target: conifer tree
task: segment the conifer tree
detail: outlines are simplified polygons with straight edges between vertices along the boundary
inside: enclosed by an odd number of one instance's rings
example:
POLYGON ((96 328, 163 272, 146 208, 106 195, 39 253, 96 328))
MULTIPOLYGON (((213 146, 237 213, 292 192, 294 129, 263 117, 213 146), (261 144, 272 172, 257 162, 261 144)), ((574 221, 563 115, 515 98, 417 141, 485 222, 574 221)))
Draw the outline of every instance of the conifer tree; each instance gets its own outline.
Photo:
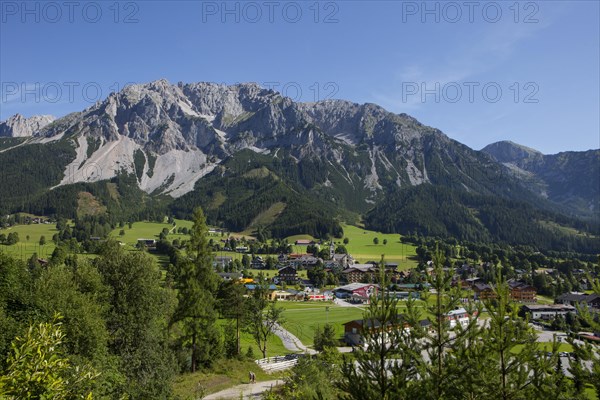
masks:
MULTIPOLYGON (((379 293, 371 295, 369 305, 363 316, 363 328, 361 333, 363 340, 364 346, 355 348, 354 359, 345 358, 342 367, 342 378, 339 385, 341 390, 346 393, 341 397, 348 400, 373 399, 400 399, 407 398, 408 386, 418 377, 415 365, 420 357, 420 344, 415 336, 406 330, 409 321, 399 314, 398 300, 389 293, 389 280, 385 273, 385 267, 383 256, 380 264, 379 293)), ((407 304, 413 316, 417 315, 413 299, 409 299, 407 304)), ((417 323, 418 317, 414 317, 412 323, 417 323)))
POLYGON ((411 395, 431 399, 439 399, 452 398, 461 382, 466 377, 471 365, 463 357, 469 353, 468 348, 474 341, 478 334, 479 329, 477 324, 480 311, 473 303, 464 303, 460 287, 452 287, 452 275, 444 270, 445 255, 437 248, 432 257, 433 267, 432 275, 427 279, 433 294, 426 289, 423 293, 422 298, 426 303, 426 309, 431 318, 431 325, 426 327, 415 324, 414 334, 422 341, 424 356, 416 358, 418 374, 421 380, 419 387, 415 387, 411 395), (463 322, 457 320, 451 322, 450 312, 463 307, 469 318, 463 322))
POLYGON ((213 269, 213 256, 208 243, 208 230, 205 217, 201 208, 195 208, 193 215, 193 225, 190 231, 190 238, 187 251, 191 259, 181 257, 175 279, 175 286, 178 291, 178 304, 174 314, 172 323, 178 323, 181 345, 189 349, 191 358, 190 367, 192 373, 196 371, 200 363, 207 366, 220 355, 222 346, 221 335, 216 325, 217 315, 215 297, 218 283, 216 274, 213 269))
MULTIPOLYGON (((584 390, 584 384, 590 384, 594 389, 596 397, 600 397, 600 356, 598 352, 598 346, 579 340, 573 335, 567 339, 574 349, 569 369, 574 379, 575 389, 578 394, 582 394, 584 390)), ((592 313, 586 305, 577 305, 579 318, 589 326, 587 329, 593 332, 600 332, 600 323, 597 316, 592 313)), ((593 293, 600 296, 600 280, 587 277, 592 284, 593 293)), ((599 268, 600 266, 600 255, 599 257, 599 268)))
POLYGON ((554 342, 550 352, 540 347, 537 342, 537 338, 533 328, 529 326, 527 319, 523 319, 518 316, 518 304, 511 302, 509 286, 499 273, 494 288, 494 298, 487 299, 483 302, 490 318, 486 322, 486 329, 482 330, 481 342, 483 346, 481 365, 486 365, 485 369, 473 370, 473 375, 478 373, 484 398, 492 398, 505 400, 530 399, 565 399, 570 398, 570 385, 563 378, 562 371, 558 371, 558 343, 554 342))

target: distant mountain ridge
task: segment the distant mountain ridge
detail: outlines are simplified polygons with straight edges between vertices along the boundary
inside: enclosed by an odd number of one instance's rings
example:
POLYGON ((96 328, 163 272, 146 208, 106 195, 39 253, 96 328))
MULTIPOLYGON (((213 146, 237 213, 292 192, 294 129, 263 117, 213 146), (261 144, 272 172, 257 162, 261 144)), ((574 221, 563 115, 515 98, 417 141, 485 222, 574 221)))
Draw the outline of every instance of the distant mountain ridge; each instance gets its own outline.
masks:
POLYGON ((27 137, 32 136, 49 124, 53 122, 56 118, 50 115, 45 115, 33 116, 29 118, 26 118, 19 114, 15 114, 15 115, 0 123, 0 137, 27 137))
POLYGON ((520 179, 533 190, 542 196, 560 205, 566 210, 576 215, 592 217, 597 214, 600 209, 600 150, 576 151, 569 151, 551 155, 545 155, 538 151, 507 141, 503 141, 488 145, 481 150, 506 166, 513 175, 520 179))
MULTIPOLYGON (((559 162, 546 161, 543 165, 555 165, 547 175, 530 166, 537 158, 551 157, 521 146, 497 144, 477 152, 407 115, 392 113, 375 104, 357 104, 342 100, 329 100, 312 103, 299 103, 253 83, 228 86, 211 83, 171 84, 164 79, 144 84, 129 86, 86 109, 49 122, 32 117, 30 122, 16 124, 17 117, 0 124, 6 135, 21 138, 0 140, 0 162, 8 166, 0 180, 0 212, 12 212, 26 209, 32 212, 64 213, 77 206, 78 193, 83 190, 96 193, 100 201, 126 211, 123 204, 154 204, 156 198, 183 217, 198 203, 208 210, 210 222, 238 229, 265 222, 275 232, 308 229, 320 234, 337 232, 335 220, 360 217, 376 206, 396 197, 389 194, 425 185, 448 191, 466 192, 510 202, 523 202, 550 213, 565 212, 570 200, 554 194, 554 182, 566 182, 577 164, 594 172, 595 153, 580 160, 577 154, 569 155, 568 170, 561 170, 559 162), (24 190, 3 190, 18 184, 24 190), (295 221, 303 214, 307 216, 305 222, 295 221), (545 184, 550 196, 539 190, 545 184), (45 166, 38 159, 49 159, 45 166)), ((588 218, 597 214, 597 207, 585 201, 596 194, 589 186, 591 180, 572 193, 584 200, 567 210, 575 215, 588 218)), ((428 191, 414 191, 416 196, 427 196, 428 191)), ((405 204, 389 204, 393 208, 403 208, 405 204)))

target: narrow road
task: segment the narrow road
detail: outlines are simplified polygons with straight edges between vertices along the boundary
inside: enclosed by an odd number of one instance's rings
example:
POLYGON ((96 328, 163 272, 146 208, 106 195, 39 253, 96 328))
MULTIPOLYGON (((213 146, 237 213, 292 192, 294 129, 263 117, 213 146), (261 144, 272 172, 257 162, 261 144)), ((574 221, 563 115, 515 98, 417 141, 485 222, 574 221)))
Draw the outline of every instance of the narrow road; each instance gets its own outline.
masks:
POLYGON ((268 380, 270 381, 258 382, 251 384, 241 384, 204 397, 203 400, 212 400, 241 399, 239 398, 248 399, 257 399, 261 398, 263 393, 269 390, 270 388, 284 384, 283 380, 268 380))
POLYGON ((294 335, 290 332, 284 329, 281 325, 277 324, 273 332, 282 340, 284 347, 288 350, 292 352, 306 352, 309 354, 316 354, 316 351, 307 347, 294 335))

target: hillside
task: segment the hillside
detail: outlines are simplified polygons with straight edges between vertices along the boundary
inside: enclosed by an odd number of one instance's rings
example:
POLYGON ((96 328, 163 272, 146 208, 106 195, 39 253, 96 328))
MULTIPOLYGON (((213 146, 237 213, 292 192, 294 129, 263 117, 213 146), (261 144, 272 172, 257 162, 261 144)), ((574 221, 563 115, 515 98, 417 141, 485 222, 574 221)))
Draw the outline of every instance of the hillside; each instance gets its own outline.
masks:
POLYGON ((369 223, 380 230, 405 232, 408 226, 399 222, 412 219, 410 229, 425 233, 494 240, 523 241, 536 245, 554 245, 538 235, 525 232, 533 227, 517 223, 522 209, 547 229, 549 221, 574 230, 595 231, 595 225, 582 223, 577 219, 597 216, 598 187, 597 172, 598 151, 550 156, 513 144, 496 144, 478 152, 405 114, 394 114, 374 104, 357 104, 339 99, 302 104, 255 84, 221 85, 210 83, 173 84, 163 80, 130 86, 87 109, 58 119, 13 117, 0 125, 5 138, 0 141, 0 163, 7 166, 0 181, 0 213, 23 211, 72 217, 105 213, 113 218, 131 219, 166 211, 185 218, 197 204, 206 208, 209 222, 237 232, 265 227, 274 235, 311 234, 317 236, 340 235, 342 221, 354 222, 366 215, 369 223), (501 204, 511 228, 495 229, 482 222, 492 214, 482 209, 487 204, 501 204), (461 224, 448 218, 459 212, 461 224), (410 217, 397 214, 420 211, 410 217), (449 212, 434 212, 441 207, 449 212))
POLYGON ((591 150, 579 152, 563 152, 552 155, 545 155, 539 152, 511 142, 498 142, 481 149, 505 166, 508 173, 520 180, 541 196, 561 206, 563 210, 571 214, 587 218, 597 218, 600 207, 600 150, 591 150))

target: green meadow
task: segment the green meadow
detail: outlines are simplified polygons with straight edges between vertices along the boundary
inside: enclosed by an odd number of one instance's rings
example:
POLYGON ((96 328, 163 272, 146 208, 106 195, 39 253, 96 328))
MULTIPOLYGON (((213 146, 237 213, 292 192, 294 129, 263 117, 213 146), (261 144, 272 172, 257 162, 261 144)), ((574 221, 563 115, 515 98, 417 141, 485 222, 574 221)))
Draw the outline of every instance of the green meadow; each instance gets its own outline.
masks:
MULTIPOLYGON (((344 237, 348 238, 349 242, 346 246, 349 253, 356 259, 361 262, 372 261, 379 261, 383 254, 386 261, 399 263, 399 269, 407 269, 416 266, 415 255, 416 257, 416 249, 413 245, 401 243, 399 234, 385 234, 378 232, 366 230, 355 226, 347 225, 343 225, 344 237), (376 238, 380 241, 376 244, 372 241, 376 238), (382 244, 384 240, 388 240, 386 244, 382 244)), ((335 242, 342 244, 344 240, 340 239, 335 242)))
MULTIPOLYGON (((350 240, 346 247, 352 256, 360 262, 373 261, 379 261, 381 254, 385 255, 385 259, 390 262, 395 262, 399 264, 400 269, 407 269, 415 266, 415 246, 401 243, 399 234, 384 234, 349 225, 344 225, 344 236, 350 240), (372 241, 376 236, 379 240, 379 244, 375 245, 372 241), (384 240, 388 240, 386 244, 382 244, 384 240)), ((58 232, 54 224, 32 224, 28 225, 20 225, 0 230, 0 233, 18 232, 20 240, 16 245, 8 246, 0 245, 0 250, 24 259, 29 258, 34 252, 44 258, 51 255, 55 247, 51 239, 54 234, 58 232), (39 239, 43 234, 46 238, 46 245, 39 247, 39 239)), ((169 240, 177 239, 186 240, 190 236, 176 233, 177 228, 183 227, 192 228, 192 221, 175 219, 176 226, 163 222, 134 222, 131 229, 128 225, 115 228, 109 236, 124 243, 128 250, 134 250, 138 239, 157 239, 164 228, 170 229, 169 240)), ((306 253, 306 246, 294 246, 295 241, 301 239, 315 239, 308 235, 295 235, 287 238, 292 245, 292 251, 296 253, 306 253)), ((221 251, 214 254, 218 256, 229 256, 235 259, 241 259, 243 254, 230 251, 221 251)), ((223 237, 219 234, 209 235, 213 240, 219 240, 223 237)), ((156 257, 160 263, 164 264, 167 259, 156 257)), ((343 244, 343 239, 335 239, 336 244, 343 244)), ((301 274, 304 279, 305 274, 301 274)))
MULTIPOLYGON (((400 269, 408 269, 416 266, 416 249, 413 245, 401 243, 399 234, 388 234, 367 230, 351 225, 343 225, 344 237, 349 239, 349 243, 345 246, 349 253, 358 261, 363 263, 369 261, 379 261, 384 254, 386 261, 398 263, 400 269), (373 239, 378 238, 378 244, 374 244, 373 239), (386 240, 386 244, 382 243, 386 240)), ((293 253, 302 253, 306 252, 306 246, 300 246, 294 245, 295 241, 300 240, 318 240, 309 235, 295 235, 287 237, 288 242, 292 244, 293 253)), ((333 241, 337 244, 343 244, 343 239, 337 238, 333 241)))
MULTIPOLYGON (((188 236, 186 235, 178 235, 173 232, 179 227, 188 226, 183 223, 189 221, 184 221, 176 220, 177 225, 174 228, 173 224, 153 222, 133 222, 131 229, 127 224, 123 227, 118 227, 110 233, 110 237, 120 241, 128 246, 135 247, 137 243, 138 239, 154 239, 158 240, 160 234, 163 229, 166 228, 174 231, 168 236, 175 238, 178 236, 188 236), (124 231, 124 235, 120 235, 120 231, 124 231)), ((191 228, 191 223, 189 225, 191 228)))
POLYGON ((59 232, 56 228, 55 224, 29 224, 27 225, 17 225, 4 229, 0 229, 0 234, 4 234, 8 236, 8 233, 17 232, 19 236, 19 242, 10 246, 0 245, 0 250, 15 257, 22 259, 29 259, 33 253, 37 253, 40 258, 46 258, 50 257, 55 248, 54 242, 52 242, 52 236, 59 232), (40 236, 45 236, 46 242, 44 246, 39 245, 40 236), (27 235, 30 238, 27 240, 27 235))
POLYGON ((305 302, 281 301, 276 304, 284 309, 283 316, 283 327, 299 338, 304 345, 312 346, 314 342, 314 335, 317 329, 328 323, 332 324, 336 331, 336 335, 340 340, 343 336, 343 324, 356 319, 362 319, 364 307, 342 307, 329 302, 305 302))

